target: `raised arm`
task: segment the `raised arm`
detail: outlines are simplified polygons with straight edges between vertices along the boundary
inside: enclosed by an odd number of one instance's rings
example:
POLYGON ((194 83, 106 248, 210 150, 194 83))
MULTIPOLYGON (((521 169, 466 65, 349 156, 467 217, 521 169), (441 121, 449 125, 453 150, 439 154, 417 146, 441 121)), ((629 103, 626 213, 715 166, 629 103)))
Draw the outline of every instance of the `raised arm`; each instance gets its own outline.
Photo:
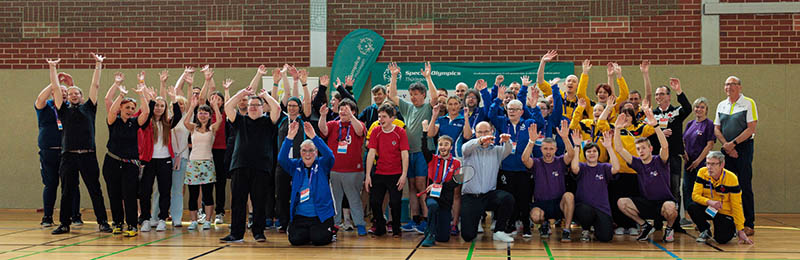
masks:
POLYGON ((439 126, 435 125, 438 119, 438 115, 441 108, 440 104, 436 104, 433 108, 431 118, 429 122, 427 134, 428 137, 434 137, 438 135, 439 130, 439 126))
POLYGON ((63 102, 63 93, 61 92, 57 74, 57 66, 61 59, 45 59, 48 63, 49 67, 49 71, 50 85, 51 92, 54 98, 54 104, 56 109, 60 109, 63 102))
MULTIPOLYGON (((186 82, 185 78, 191 75, 189 74, 194 72, 194 68, 190 66, 186 66, 184 71, 179 77, 176 82, 174 87, 176 95, 183 92, 183 86, 186 82)), ((188 91, 186 97, 187 98, 189 98, 188 91)), ((189 91, 191 91, 191 86, 189 86, 189 91)))
POLYGON ((437 103, 437 99, 434 97, 437 97, 437 91, 434 83, 432 79, 431 74, 432 70, 430 62, 426 62, 424 66, 424 69, 420 70, 423 76, 426 80, 428 85, 428 91, 429 91, 428 95, 430 98, 430 102, 431 106, 435 105, 437 103))
MULTIPOLYGON (((612 140, 609 140, 608 136, 609 137, 613 136, 613 133, 611 131, 607 131, 603 133, 603 140, 602 142, 606 149, 609 155, 609 159, 612 166, 611 171, 612 175, 618 173, 620 168, 620 164, 617 158, 617 156, 613 156, 614 152, 613 148, 612 147, 612 140)), ((612 139, 616 139, 614 138, 612 137, 612 139)))
MULTIPOLYGON (((401 71, 395 62, 391 62, 393 63, 389 63, 388 68, 391 74, 390 82, 387 88, 387 97, 391 100, 394 105, 399 105, 399 99, 397 91, 397 76, 401 71)), ((434 99, 435 95, 430 98, 434 99)))
POLYGON ((167 96, 167 91, 166 82, 168 79, 168 70, 164 69, 159 75, 160 86, 159 91, 159 96, 166 98, 167 96))
POLYGON ((59 87, 53 88, 54 84, 48 84, 46 87, 41 90, 37 97, 35 101, 35 108, 38 109, 43 109, 46 105, 47 99, 51 96, 52 96, 54 91, 60 91, 59 87))
POLYGON ((141 83, 137 88, 137 93, 139 93, 141 100, 140 113, 137 119, 138 126, 142 126, 146 125, 149 120, 150 115, 149 96, 144 92, 147 92, 147 88, 145 84, 141 83))
POLYGON ((580 168, 579 162, 580 158, 582 141, 581 137, 582 135, 579 130, 573 128, 572 133, 572 140, 573 144, 572 145, 574 148, 575 152, 570 163, 570 166, 572 173, 576 175, 579 174, 580 168))
POLYGON ((567 120, 563 120, 560 122, 560 126, 557 130, 558 133, 562 140, 565 144, 565 148, 566 154, 563 158, 565 165, 569 165, 572 160, 573 155, 575 152, 572 145, 570 145, 569 137, 570 129, 569 129, 567 120))
POLYGON ((345 80, 345 84, 344 85, 340 85, 336 87, 337 92, 341 95, 343 99, 347 98, 355 102, 356 100, 352 93, 346 89, 346 85, 352 87, 355 81, 355 79, 350 75, 348 75, 345 80))
POLYGON ((187 110, 187 114, 184 116, 188 118, 189 119, 182 121, 184 122, 184 126, 188 129, 189 133, 193 131, 196 125, 192 121, 192 119, 194 115, 194 111, 197 106, 199 101, 199 97, 194 96, 190 98, 190 105, 188 109, 187 110))
POLYGON ((550 91, 549 84, 544 78, 545 68, 547 62, 549 62, 557 56, 557 52, 554 50, 550 50, 541 58, 539 66, 537 72, 537 76, 536 83, 538 87, 542 92, 546 96, 551 95, 555 93, 561 95, 557 92, 553 92, 547 93, 550 91))
MULTIPOLYGON (((620 89, 619 92, 620 92, 616 99, 616 104, 619 105, 626 101, 628 99, 629 93, 629 89, 625 80, 621 73, 621 66, 620 66, 616 63, 614 63, 614 71, 616 75, 617 79, 616 79, 620 89)), ((615 107, 615 108, 618 112, 621 108, 615 107)))
POLYGON ((533 167, 533 160, 531 156, 532 151, 535 145, 535 143, 538 137, 537 125, 534 123, 529 126, 528 133, 529 137, 528 142, 521 156, 521 159, 524 165, 529 169, 533 167))
POLYGON ((589 100, 588 96, 586 95, 588 84, 588 78, 589 80, 588 73, 592 66, 591 61, 587 59, 583 61, 582 66, 582 74, 581 74, 577 90, 577 96, 580 100, 580 98, 585 98, 589 100))
POLYGON ((652 109, 650 109, 647 107, 648 109, 644 111, 647 118, 647 124, 654 128, 656 134, 658 138, 660 144, 660 148, 659 155, 662 161, 666 163, 669 158, 669 151, 668 142, 663 132, 659 126, 658 128, 658 121, 654 118, 652 109))
MULTIPOLYGON (((237 102, 234 102, 241 100, 241 98, 249 94, 249 91, 250 87, 243 89, 238 92, 230 99, 226 102, 224 108, 226 116, 228 121, 233 122, 235 121, 237 112, 236 113, 237 102)), ((188 111, 189 114, 192 111, 188 111)))
POLYGON ((649 73, 650 61, 648 60, 643 60, 641 64, 640 65, 640 69, 642 73, 644 84, 645 93, 642 102, 647 101, 647 103, 651 103, 652 101, 652 87, 650 78, 649 73))
POLYGON ((211 130, 215 132, 219 129, 223 122, 222 113, 220 113, 219 108, 222 103, 223 103, 222 98, 217 95, 212 95, 209 99, 211 105, 214 112, 216 121, 211 125, 211 130))
MULTIPOLYGON (((622 123, 623 118, 628 116, 625 114, 620 114, 617 119, 615 123, 614 134, 613 136, 614 148, 617 154, 619 154, 622 159, 628 164, 632 163, 632 156, 624 147, 621 141, 621 129, 626 127, 627 125, 622 123)), ((609 153, 609 155, 613 155, 613 153, 609 153)), ((617 157, 615 156, 608 156, 611 157, 617 157)))
MULTIPOLYGON (((607 67, 607 83, 611 88, 613 91, 614 87, 614 70, 615 66, 613 65, 616 63, 612 62, 608 62, 607 67)), ((611 94, 613 93, 608 93, 611 94)))
MULTIPOLYGON (((306 117, 310 117, 312 113, 312 104, 311 100, 312 100, 310 92, 307 85, 307 78, 308 74, 307 70, 303 69, 298 72, 298 76, 302 86, 303 90, 303 96, 302 100, 303 104, 303 113, 306 117)), ((325 95, 324 91, 322 94, 325 95)))
POLYGON ((328 109, 329 111, 328 106, 323 104, 320 108, 319 111, 320 116, 318 122, 318 126, 320 133, 320 135, 324 136, 328 136, 327 117, 328 109))
POLYGON ((262 99, 266 101, 270 108, 270 120, 274 123, 272 124, 277 123, 280 117, 281 113, 281 109, 279 103, 264 89, 262 89, 259 95, 262 99))
POLYGON ((123 99, 125 94, 127 94, 127 91, 124 86, 119 86, 120 93, 119 94, 113 102, 109 109, 107 111, 107 123, 108 125, 112 125, 115 121, 119 112, 122 99, 123 99))
POLYGON ((583 118, 585 106, 587 105, 588 101, 587 99, 583 98, 578 98, 578 105, 575 109, 573 113, 569 127, 571 129, 576 129, 576 130, 580 129, 580 122, 583 118))
MULTIPOLYGON (((464 117, 464 125, 462 131, 462 135, 464 138, 464 140, 468 140, 473 137, 472 136, 472 132, 471 125, 469 119, 469 108, 465 106, 464 109, 463 113, 464 117)), ((476 119, 477 121, 477 116, 476 119)))
POLYGON ((105 58, 104 56, 98 55, 92 52, 91 55, 95 61, 95 71, 94 69, 92 80, 89 91, 89 99, 93 104, 97 104, 97 99, 99 87, 99 83, 101 74, 102 67, 102 63, 105 58))
POLYGON ((228 78, 223 81, 224 94, 225 100, 223 101, 226 101, 230 100, 230 87, 234 82, 235 81, 229 78, 228 78))
POLYGON ((211 69, 209 65, 205 65, 201 70, 202 73, 203 71, 204 79, 205 79, 202 87, 200 93, 199 104, 206 104, 209 93, 213 91, 214 90, 211 90, 213 84, 213 69, 211 69))

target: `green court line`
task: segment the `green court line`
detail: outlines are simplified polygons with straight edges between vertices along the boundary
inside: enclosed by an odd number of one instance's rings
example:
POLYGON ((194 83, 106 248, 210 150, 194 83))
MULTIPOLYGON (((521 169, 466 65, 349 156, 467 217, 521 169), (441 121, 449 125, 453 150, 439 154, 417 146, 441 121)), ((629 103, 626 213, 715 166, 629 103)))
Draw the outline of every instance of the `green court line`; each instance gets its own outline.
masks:
POLYGON ((134 249, 152 244, 182 235, 184 233, 179 233, 174 235, 142 244, 131 247, 104 255, 94 258, 91 259, 94 260, 114 255, 134 249))
POLYGON ((468 255, 466 259, 467 260, 471 260, 471 258, 472 258, 475 246, 475 241, 474 238, 469 249, 468 255))
POLYGON ((554 258, 548 244, 546 240, 542 240, 543 243, 546 251, 550 260, 554 260, 554 258))
POLYGON ((103 254, 108 253, 110 252, 104 251, 67 251, 49 252, 41 251, 29 250, 25 250, 23 251, 16 251, 14 252, 25 253, 98 253, 103 254))
POLYGON ((11 260, 18 259, 42 253, 47 253, 63 248, 74 246, 80 244, 97 240, 105 238, 112 236, 111 234, 107 235, 88 240, 78 242, 71 244, 66 245, 42 251, 36 252, 29 254, 12 258, 8 259, 11 260))
MULTIPOLYGON (((675 259, 670 257, 635 257, 613 256, 559 256, 559 258, 576 258, 599 259, 675 259)), ((683 258, 681 259, 704 260, 782 260, 787 259, 800 260, 796 258, 730 258, 708 257, 698 257, 694 258, 691 257, 687 258, 683 258)), ((483 258, 507 258, 507 255, 477 255, 474 257, 483 258)), ((515 255, 514 258, 551 258, 551 256, 523 256, 515 255)))

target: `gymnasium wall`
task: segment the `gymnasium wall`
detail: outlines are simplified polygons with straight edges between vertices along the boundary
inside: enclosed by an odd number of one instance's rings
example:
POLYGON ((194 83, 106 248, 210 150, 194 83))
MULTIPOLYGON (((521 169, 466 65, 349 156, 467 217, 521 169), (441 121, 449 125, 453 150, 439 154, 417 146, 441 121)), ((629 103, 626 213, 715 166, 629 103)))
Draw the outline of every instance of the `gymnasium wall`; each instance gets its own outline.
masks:
MULTIPOLYGON (((641 77, 635 65, 643 59, 650 59, 656 65, 651 69, 654 85, 664 84, 668 77, 680 77, 691 101, 700 95, 708 97, 712 107, 723 98, 722 84, 728 75, 736 75, 743 79, 745 94, 756 99, 760 114, 754 166, 756 207, 759 212, 800 212, 800 204, 784 202, 800 199, 791 188, 800 185, 800 178, 790 169, 800 169, 800 162, 789 157, 800 152, 798 141, 789 134, 800 126, 800 114, 790 98, 799 94, 795 82, 800 82, 800 15, 724 15, 720 17, 720 66, 700 66, 700 0, 581 0, 483 1, 465 0, 400 2, 380 0, 374 1, 331 0, 327 2, 327 58, 329 67, 338 43, 352 29, 365 28, 374 30, 387 39, 378 61, 419 62, 534 62, 549 49, 559 49, 558 60, 579 62, 587 58, 594 60, 591 85, 605 81, 603 63, 615 60, 623 65, 630 86, 641 90, 641 77)), ((149 72, 148 84, 157 84, 155 75, 161 68, 170 68, 173 81, 184 65, 210 64, 217 68, 216 79, 234 78, 236 90, 249 82, 258 64, 276 67, 284 63, 309 66, 309 1, 223 0, 135 0, 123 1, 79 0, 43 1, 6 0, 0 10, 0 88, 4 94, 0 106, 11 108, 0 116, 3 123, 0 156, 0 188, 6 193, 0 201, 0 208, 41 208, 41 188, 36 151, 36 124, 32 101, 47 81, 45 57, 63 58, 61 69, 73 75, 77 84, 85 89, 90 81, 92 61, 87 53, 96 52, 109 56, 101 83, 100 99, 111 84, 111 73, 119 69, 131 77, 142 68, 149 72)), ((98 157, 102 159, 108 129, 103 125, 104 109, 100 105, 97 129, 98 157)), ((313 68, 311 77, 325 73, 329 68, 313 68)), ((89 206, 88 196, 84 196, 83 207, 89 206)))

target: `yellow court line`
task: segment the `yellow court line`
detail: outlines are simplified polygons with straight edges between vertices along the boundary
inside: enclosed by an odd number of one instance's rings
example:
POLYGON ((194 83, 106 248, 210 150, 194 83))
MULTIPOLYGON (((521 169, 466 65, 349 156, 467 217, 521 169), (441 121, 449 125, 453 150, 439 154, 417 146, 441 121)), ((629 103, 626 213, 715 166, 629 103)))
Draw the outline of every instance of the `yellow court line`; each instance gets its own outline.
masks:
POLYGON ((756 228, 761 229, 770 229, 785 230, 800 231, 800 228, 791 227, 779 226, 756 226, 756 228))

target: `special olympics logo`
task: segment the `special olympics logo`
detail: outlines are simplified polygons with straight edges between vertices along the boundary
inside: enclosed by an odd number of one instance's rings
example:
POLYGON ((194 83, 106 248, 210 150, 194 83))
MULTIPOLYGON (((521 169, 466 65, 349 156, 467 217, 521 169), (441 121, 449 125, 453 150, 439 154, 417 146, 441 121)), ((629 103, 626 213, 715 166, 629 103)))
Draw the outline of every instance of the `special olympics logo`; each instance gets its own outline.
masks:
POLYGON ((362 55, 366 55, 369 53, 373 52, 375 49, 373 45, 373 40, 369 38, 362 38, 359 43, 358 45, 358 49, 362 55))
MULTIPOLYGON (((383 73, 383 78, 385 82, 390 82, 391 78, 391 72, 387 67, 383 73)), ((404 73, 400 73, 397 75, 397 79, 399 83, 400 82, 402 78, 403 74, 404 73)))

